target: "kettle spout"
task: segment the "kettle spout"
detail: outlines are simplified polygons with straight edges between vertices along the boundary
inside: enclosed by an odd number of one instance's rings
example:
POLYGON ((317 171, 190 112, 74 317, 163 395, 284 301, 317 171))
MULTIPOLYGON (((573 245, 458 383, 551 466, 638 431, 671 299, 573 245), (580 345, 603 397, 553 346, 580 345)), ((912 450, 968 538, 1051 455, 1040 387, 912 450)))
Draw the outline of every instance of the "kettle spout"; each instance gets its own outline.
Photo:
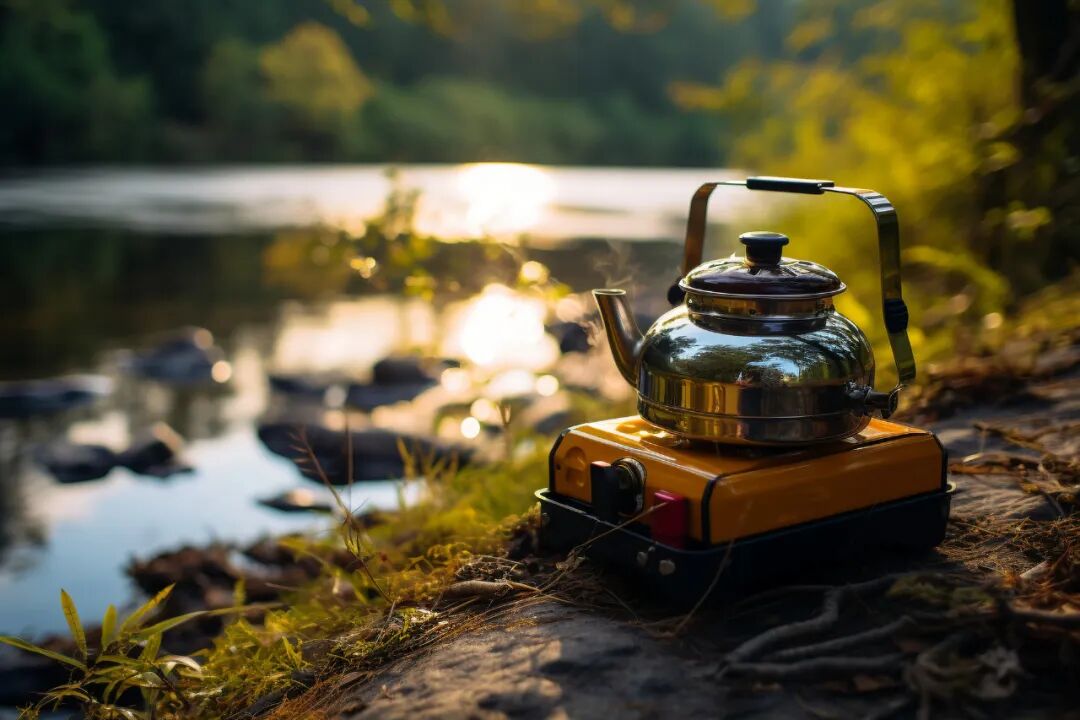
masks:
POLYGON ((593 292, 616 365, 622 375, 630 385, 636 388, 638 383, 638 363, 643 345, 643 336, 637 325, 629 306, 625 291, 618 289, 595 289, 593 292))

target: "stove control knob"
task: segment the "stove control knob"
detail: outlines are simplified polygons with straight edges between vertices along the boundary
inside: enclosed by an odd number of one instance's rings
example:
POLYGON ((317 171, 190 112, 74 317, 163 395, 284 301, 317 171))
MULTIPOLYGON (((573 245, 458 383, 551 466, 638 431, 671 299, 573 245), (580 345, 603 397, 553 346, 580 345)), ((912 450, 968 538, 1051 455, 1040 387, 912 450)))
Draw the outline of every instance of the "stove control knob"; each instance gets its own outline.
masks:
POLYGON ((645 469, 640 462, 632 458, 622 458, 612 463, 597 461, 590 464, 590 476, 593 508, 598 518, 609 522, 616 523, 640 513, 644 505, 645 469))

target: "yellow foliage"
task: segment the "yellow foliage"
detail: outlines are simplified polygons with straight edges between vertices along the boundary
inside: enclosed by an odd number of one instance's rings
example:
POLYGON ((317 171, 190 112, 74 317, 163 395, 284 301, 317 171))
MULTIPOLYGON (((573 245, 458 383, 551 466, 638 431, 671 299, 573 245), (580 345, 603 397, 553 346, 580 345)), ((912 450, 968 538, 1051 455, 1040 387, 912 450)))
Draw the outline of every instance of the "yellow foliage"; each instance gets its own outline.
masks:
POLYGON ((315 228, 283 230, 276 233, 272 242, 263 250, 262 259, 265 279, 268 285, 284 288, 303 297, 311 298, 334 294, 343 290, 354 271, 351 264, 354 253, 352 244, 339 232, 323 228, 315 228))
POLYGON ((729 21, 738 21, 744 19, 756 10, 757 4, 755 0, 705 0, 705 3, 713 9, 720 18, 729 21))
POLYGON ((834 28, 832 16, 825 16, 815 18, 801 23, 792 30, 786 41, 787 48, 797 52, 804 50, 826 40, 833 32, 834 28))
POLYGON ((315 22, 305 22, 296 27, 279 43, 264 48, 260 53, 259 64, 266 81, 268 96, 315 129, 326 129, 350 117, 372 94, 372 85, 356 64, 340 37, 330 28, 315 22))
MULTIPOLYGON (((787 41, 793 51, 821 45, 815 59, 763 62, 748 58, 730 72, 721 86, 673 85, 672 98, 685 107, 723 112, 738 134, 732 164, 758 174, 832 178, 842 185, 873 188, 890 198, 899 211, 907 270, 905 296, 911 308, 917 352, 949 347, 935 337, 951 333, 966 317, 1001 310, 1011 298, 1007 282, 985 265, 985 251, 974 242, 982 223, 978 192, 980 174, 1015 162, 1015 148, 993 138, 1019 118, 1019 103, 1014 86, 1018 61, 1007 0, 973 0, 944 8, 938 3, 882 0, 854 10, 848 27, 836 27, 836 6, 855 5, 849 0, 806 5, 806 16, 787 41), (872 32, 871 44, 877 49, 857 60, 842 59, 830 35, 849 37, 872 32), (967 293, 975 298, 963 311, 948 313, 923 314, 944 295, 967 293)), ((820 261, 838 271, 853 293, 849 307, 872 310, 872 324, 861 324, 879 349, 879 368, 888 372, 885 333, 881 326, 877 253, 872 220, 863 208, 846 206, 839 198, 764 198, 769 220, 757 224, 788 232, 792 236, 791 255, 820 261)), ((1000 220, 1021 231, 1049 220, 1039 209, 1019 208, 1000 220)))
POLYGON ((371 17, 369 11, 354 0, 327 0, 332 9, 351 23, 359 27, 367 26, 371 22, 371 17))

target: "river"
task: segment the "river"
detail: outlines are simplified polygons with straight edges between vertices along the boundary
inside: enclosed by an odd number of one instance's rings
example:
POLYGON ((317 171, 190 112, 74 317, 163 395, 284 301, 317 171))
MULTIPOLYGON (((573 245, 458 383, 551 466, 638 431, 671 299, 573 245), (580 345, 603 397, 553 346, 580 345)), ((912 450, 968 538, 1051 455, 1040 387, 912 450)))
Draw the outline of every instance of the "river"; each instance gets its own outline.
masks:
MULTIPOLYGON (((100 401, 59 413, 0 420, 0 631, 39 637, 65 627, 57 596, 63 586, 90 622, 111 602, 127 603, 136 596, 123 570, 128 561, 187 543, 252 541, 261 535, 325 527, 320 516, 278 512, 254 500, 303 486, 316 496, 324 489, 301 478, 292 464, 260 444, 255 429, 261 421, 335 412, 325 405, 303 406, 269 389, 270 375, 367 377, 379 357, 414 353, 460 359, 483 385, 466 418, 433 420, 460 378, 450 374, 416 400, 360 413, 355 423, 473 442, 493 387, 518 383, 552 396, 567 371, 547 323, 579 319, 590 309, 585 291, 598 284, 629 284, 648 313, 662 311, 664 290, 675 277, 688 198, 701 182, 733 176, 730 171, 552 167, 478 163, 464 166, 326 166, 51 170, 0 177, 0 295, 5 307, 0 333, 0 382, 88 373, 110 388, 100 401), (160 480, 117 467, 97 481, 59 482, 36 461, 38 449, 59 439, 119 448, 159 421, 184 437, 183 459, 194 471, 160 480), (210 384, 175 383, 131 374, 131 355, 188 326, 209 329, 222 358, 210 384), (366 230, 395 189, 399 200, 417 192, 412 220, 416 235, 445 239, 433 250, 426 241, 397 248, 371 246, 366 230), (410 261, 424 267, 426 275, 393 276, 410 261), (477 243, 450 242, 483 238, 497 251, 478 254, 477 243)), ((401 500, 401 482, 387 479, 352 488, 353 506, 392 507, 401 500)), ((718 220, 747 214, 751 208, 745 195, 718 195, 712 211, 718 220)), ((725 254, 736 248, 730 237, 716 245, 725 254)))

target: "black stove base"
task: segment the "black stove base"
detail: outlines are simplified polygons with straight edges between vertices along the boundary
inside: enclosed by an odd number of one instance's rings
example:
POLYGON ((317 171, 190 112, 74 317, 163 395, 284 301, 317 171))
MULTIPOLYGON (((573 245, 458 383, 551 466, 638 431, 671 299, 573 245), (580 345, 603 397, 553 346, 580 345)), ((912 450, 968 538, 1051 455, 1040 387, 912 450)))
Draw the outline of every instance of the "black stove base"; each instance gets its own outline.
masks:
POLYGON ((771 584, 823 576, 825 571, 880 551, 925 551, 939 544, 944 537, 953 489, 951 483, 946 489, 904 499, 706 548, 681 549, 655 542, 648 535, 648 527, 640 524, 618 525, 601 520, 590 513, 588 505, 543 489, 536 491, 541 513, 540 543, 546 548, 565 552, 577 547, 583 556, 626 572, 665 602, 682 608, 693 605, 709 592, 711 600, 729 598, 734 594, 771 584))

